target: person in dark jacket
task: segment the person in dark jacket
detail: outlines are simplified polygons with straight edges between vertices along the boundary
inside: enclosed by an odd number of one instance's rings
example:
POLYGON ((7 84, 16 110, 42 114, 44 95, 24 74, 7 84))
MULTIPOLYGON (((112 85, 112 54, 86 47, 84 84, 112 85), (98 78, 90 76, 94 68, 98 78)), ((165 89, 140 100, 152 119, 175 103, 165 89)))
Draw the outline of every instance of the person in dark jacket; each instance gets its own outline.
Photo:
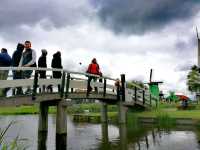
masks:
MULTIPOLYGON (((41 50, 42 54, 39 59, 38 62, 38 67, 41 68, 47 68, 46 55, 47 57, 47 50, 43 49, 41 50)), ((39 71, 39 76, 41 79, 45 79, 46 77, 46 71, 39 71)), ((43 92, 45 92, 45 85, 43 85, 43 92)), ((41 88, 40 91, 41 93, 41 88)))
MULTIPOLYGON (((21 59, 24 48, 24 45, 20 43, 18 43, 17 47, 12 56, 11 66, 16 67, 20 66, 19 65, 20 59, 21 59)), ((19 70, 13 70, 13 80, 20 79, 22 79, 22 72, 19 70)), ((17 95, 22 94, 23 94, 22 88, 21 87, 17 87, 17 91, 16 93, 17 95)), ((15 89, 13 89, 13 95, 15 95, 15 89)))
MULTIPOLYGON (((54 55, 53 53, 53 57, 51 65, 52 68, 60 69, 64 68, 62 66, 61 55, 60 51, 57 51, 54 55)), ((62 77, 62 75, 61 71, 53 71, 53 78, 54 78, 58 79, 62 77)), ((58 91, 60 91, 60 85, 58 85, 58 91)))
MULTIPOLYGON (((100 70, 99 64, 97 62, 96 58, 93 58, 91 62, 91 65, 90 63, 86 72, 87 73, 91 74, 96 75, 102 76, 102 74, 100 70)), ((97 77, 93 76, 88 76, 88 92, 92 91, 92 86, 91 88, 90 82, 93 80, 95 83, 97 79, 97 77)), ((97 87, 95 87, 95 91, 97 92, 97 87)))
MULTIPOLYGON (((41 68, 47 68, 46 55, 47 57, 47 50, 43 49, 41 50, 42 54, 39 59, 38 62, 38 67, 41 68)), ((39 71, 40 77, 40 78, 44 78, 42 79, 46 78, 46 71, 39 71)))
POLYGON ((0 57, 0 66, 3 67, 9 67, 11 64, 11 57, 8 55, 7 50, 6 48, 2 48, 1 50, 0 57))
MULTIPOLYGON (((0 67, 9 67, 11 64, 11 57, 8 55, 7 50, 6 48, 2 48, 1 50, 0 57, 0 67)), ((7 80, 8 74, 9 71, 7 70, 0 70, 0 80, 7 80)), ((0 89, 0 96, 6 96, 7 90, 9 89, 0 89)))

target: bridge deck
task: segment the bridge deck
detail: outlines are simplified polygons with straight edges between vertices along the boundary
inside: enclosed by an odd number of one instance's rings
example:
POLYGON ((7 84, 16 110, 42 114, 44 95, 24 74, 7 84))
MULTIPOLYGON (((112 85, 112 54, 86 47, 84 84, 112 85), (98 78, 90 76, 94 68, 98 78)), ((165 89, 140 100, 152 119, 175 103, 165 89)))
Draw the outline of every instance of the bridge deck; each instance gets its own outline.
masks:
MULTIPOLYGON (((36 100, 32 100, 32 96, 30 95, 15 96, 5 97, 0 97, 0 105, 1 107, 10 106, 30 105, 35 105, 33 104, 41 102, 45 102, 49 105, 54 105, 59 101, 61 100, 60 95, 59 93, 44 93, 36 95, 36 100)), ((104 96, 103 97, 103 93, 96 93, 94 92, 90 93, 87 97, 86 93, 81 92, 77 92, 75 93, 69 93, 68 95, 68 99, 91 99, 104 100, 112 102, 116 102, 117 100, 117 96, 112 94, 107 94, 104 96)), ((67 100, 65 104, 69 104, 67 102, 67 100)))

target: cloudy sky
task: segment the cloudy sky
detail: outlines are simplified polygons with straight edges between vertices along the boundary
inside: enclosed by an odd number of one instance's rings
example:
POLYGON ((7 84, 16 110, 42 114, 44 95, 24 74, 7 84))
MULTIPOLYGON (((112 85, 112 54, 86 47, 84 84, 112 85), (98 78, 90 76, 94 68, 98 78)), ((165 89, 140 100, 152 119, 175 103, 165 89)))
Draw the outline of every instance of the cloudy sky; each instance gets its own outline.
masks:
POLYGON ((198 0, 111 0, 81 0, 77 1, 71 0, 14 0, 1 0, 0 11, 0 47, 4 47, 8 49, 11 56, 17 43, 27 40, 32 41, 32 47, 36 50, 38 58, 40 54, 40 50, 44 48, 48 50, 48 64, 51 64, 52 54, 58 50, 62 52, 63 65, 65 69, 76 71, 85 71, 86 67, 90 62, 93 57, 97 58, 103 74, 116 78, 120 76, 121 73, 125 73, 128 81, 134 79, 146 82, 149 80, 149 73, 151 68, 153 68, 153 79, 165 82, 160 88, 165 92, 169 90, 175 90, 178 92, 187 92, 186 83, 186 76, 190 66, 197 63, 197 51, 196 26, 200 28, 200 1, 198 0), (78 65, 80 61, 83 65, 78 65))

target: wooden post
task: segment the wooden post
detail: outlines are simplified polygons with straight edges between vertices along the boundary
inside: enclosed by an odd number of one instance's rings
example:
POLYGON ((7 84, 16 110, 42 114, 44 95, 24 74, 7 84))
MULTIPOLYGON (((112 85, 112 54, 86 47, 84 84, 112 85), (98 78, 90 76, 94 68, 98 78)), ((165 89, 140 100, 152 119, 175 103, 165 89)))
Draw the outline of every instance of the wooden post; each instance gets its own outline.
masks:
POLYGON ((120 143, 120 149, 123 150, 127 150, 128 149, 127 146, 127 133, 126 124, 121 124, 119 125, 119 129, 120 143))
MULTIPOLYGON (((56 150, 65 150, 67 147, 67 120, 66 109, 66 105, 64 105, 64 97, 63 99, 64 95, 65 81, 65 74, 66 76, 65 72, 63 72, 61 88, 61 101, 58 102, 57 106, 56 123, 56 150)), ((67 91, 70 89, 68 88, 65 90, 67 91)), ((66 83, 69 84, 69 81, 66 83)))
POLYGON ((68 96, 69 91, 70 79, 70 73, 67 73, 67 78, 66 87, 65 98, 69 97, 68 96))
POLYGON ((143 95, 143 106, 145 103, 145 93, 144 89, 142 93, 143 95))
POLYGON ((37 89, 38 83, 38 72, 39 71, 35 70, 35 74, 34 79, 33 87, 32 100, 35 100, 36 98, 37 89))
POLYGON ((152 106, 152 98, 150 93, 150 106, 152 106))
POLYGON ((103 90, 104 88, 103 95, 105 98, 106 94, 106 79, 104 77, 104 86, 103 90))
POLYGON ((65 78, 66 74, 63 70, 62 78, 61 89, 60 93, 60 97, 63 98, 64 94, 65 84, 65 78))
POLYGON ((125 74, 121 74, 121 80, 122 88, 121 86, 122 97, 122 101, 125 101, 125 87, 126 89, 125 85, 126 87, 125 82, 125 74))
MULTIPOLYGON (((71 87, 71 93, 75 92, 74 91, 73 87, 72 89, 71 87)), ((70 79, 73 80, 73 78, 70 79)))
POLYGON ((89 83, 91 76, 88 75, 87 86, 87 90, 86 97, 90 96, 89 95, 90 89, 90 81, 89 83))
POLYGON ((197 37, 198 49, 198 59, 197 57, 198 61, 198 67, 200 67, 200 40, 198 35, 197 33, 197 37))
POLYGON ((120 101, 120 85, 117 85, 117 100, 120 101))
POLYGON ((56 125, 56 150, 66 150, 67 146, 67 122, 66 107, 67 106, 63 105, 63 100, 61 101, 59 101, 57 107, 56 125))
POLYGON ((108 122, 107 111, 107 104, 105 102, 101 102, 101 122, 103 123, 107 123, 108 122))
POLYGON ((46 148, 46 144, 48 129, 48 106, 47 104, 46 106, 44 102, 40 102, 39 107, 39 116, 38 131, 38 150, 45 150, 46 148))
POLYGON ((101 148, 105 149, 109 149, 109 142, 108 129, 108 124, 107 123, 103 123, 101 124, 102 136, 102 143, 103 147, 101 148))
POLYGON ((137 87, 134 88, 135 101, 136 103, 137 99, 137 87))
POLYGON ((119 101, 118 103, 119 113, 119 123, 121 124, 126 123, 126 109, 123 105, 123 103, 125 100, 125 87, 126 89, 125 85, 126 87, 125 82, 125 74, 122 74, 121 77, 121 81, 122 85, 121 90, 122 97, 119 101))
POLYGON ((118 108, 119 112, 118 110, 119 118, 119 124, 123 124, 126 123, 126 108, 127 107, 123 106, 123 102, 121 101, 119 101, 118 104, 118 108))

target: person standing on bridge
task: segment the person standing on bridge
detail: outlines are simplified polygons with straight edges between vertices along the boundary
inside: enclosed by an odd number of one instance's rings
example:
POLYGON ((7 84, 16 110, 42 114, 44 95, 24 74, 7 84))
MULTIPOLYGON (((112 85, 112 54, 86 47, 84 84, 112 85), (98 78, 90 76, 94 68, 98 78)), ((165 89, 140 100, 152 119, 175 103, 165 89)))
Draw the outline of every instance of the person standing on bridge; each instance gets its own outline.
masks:
MULTIPOLYGON (((61 53, 62 52, 58 51, 54 54, 53 55, 53 59, 52 60, 51 67, 57 69, 62 69, 63 68, 62 63, 61 57, 61 53)), ((53 71, 53 78, 58 79, 59 79, 63 76, 62 75, 61 71, 53 71)), ((58 85, 58 89, 59 93, 61 89, 60 86, 61 85, 58 85)))
MULTIPOLYGON (((46 55, 47 57, 47 50, 43 49, 41 50, 42 54, 39 59, 38 62, 38 67, 43 68, 47 68, 46 55)), ((46 79, 46 71, 39 71, 39 77, 42 79, 46 79)), ((45 92, 45 85, 43 85, 43 92, 45 92)), ((41 88, 40 91, 41 93, 41 88)))
MULTIPOLYGON (((7 49, 6 48, 2 48, 1 50, 0 57, 0 67, 9 67, 11 64, 11 58, 7 52, 7 49)), ((0 70, 0 80, 7 80, 8 74, 9 71, 7 70, 0 70)), ((7 90, 9 89, 0 89, 0 96, 6 96, 7 90)))
MULTIPOLYGON (((100 70, 99 64, 97 62, 96 58, 93 58, 91 62, 88 67, 87 71, 85 72, 90 74, 102 76, 102 74, 100 70)), ((97 77, 93 76, 88 76, 88 92, 91 92, 92 90, 92 88, 90 84, 93 79, 94 83, 95 81, 96 83, 97 77)), ((97 92, 97 87, 95 87, 95 91, 97 92)))
MULTIPOLYGON (((12 56, 12 59, 11 66, 16 67, 20 66, 19 65, 20 60, 22 56, 22 53, 24 49, 24 45, 20 43, 18 43, 17 47, 12 56)), ((20 79, 22 79, 22 72, 19 70, 13 70, 13 80, 20 79)), ((22 88, 21 87, 17 87, 16 95, 17 93, 17 95, 19 94, 23 94, 22 88)), ((15 95, 15 89, 13 89, 13 95, 15 95)))
MULTIPOLYGON (((34 67, 38 66, 36 64, 36 54, 35 49, 34 51, 31 47, 31 42, 29 41, 25 41, 25 50, 22 54, 21 61, 20 59, 19 67, 34 67)), ((26 71, 22 71, 22 76, 24 79, 28 79, 31 78, 31 77, 33 70, 24 70, 26 71)), ((31 92, 31 90, 29 86, 26 92, 26 94, 32 93, 31 92)))

